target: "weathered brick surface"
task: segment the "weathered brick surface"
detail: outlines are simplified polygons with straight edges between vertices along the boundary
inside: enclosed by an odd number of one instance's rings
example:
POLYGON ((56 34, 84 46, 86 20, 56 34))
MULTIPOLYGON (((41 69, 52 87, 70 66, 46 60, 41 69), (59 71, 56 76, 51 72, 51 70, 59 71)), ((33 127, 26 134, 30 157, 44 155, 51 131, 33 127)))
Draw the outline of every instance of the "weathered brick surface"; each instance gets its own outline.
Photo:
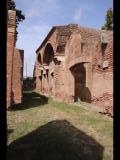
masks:
POLYGON ((45 94, 52 96, 56 99, 65 101, 69 102, 79 100, 86 101, 92 103, 99 102, 95 104, 101 103, 104 107, 109 107, 112 103, 108 103, 108 98, 102 98, 106 94, 111 97, 113 93, 113 84, 112 86, 113 80, 113 46, 112 31, 105 31, 89 28, 82 27, 75 25, 70 24, 66 26, 57 26, 52 28, 48 35, 40 46, 36 51, 37 55, 36 59, 34 75, 36 78, 36 89, 45 94), (38 68, 43 68, 43 72, 45 73, 44 64, 47 64, 49 72, 48 77, 48 81, 46 81, 45 74, 42 75, 40 70, 38 68), (39 63, 38 58, 39 55, 41 55, 41 63, 39 63), (53 69, 54 76, 52 78, 50 73, 53 69), (40 75, 42 81, 40 81, 38 77, 40 75), (47 48, 49 43, 50 48, 47 48), (52 93, 51 90, 51 85, 52 87, 52 93), (104 99, 104 103, 103 100, 104 99))
POLYGON ((12 88, 12 84, 13 68, 13 58, 14 54, 15 38, 15 23, 16 13, 13 11, 9 11, 8 14, 8 27, 7 42, 7 106, 8 108, 11 104, 11 100, 12 88))
POLYGON ((19 50, 16 50, 15 49, 15 35, 16 13, 15 11, 9 10, 8 13, 8 24, 7 41, 7 108, 11 106, 12 104, 17 102, 21 102, 21 85, 22 77, 23 74, 22 69, 20 72, 20 68, 23 64, 23 58, 21 62, 20 55, 22 56, 22 53, 21 55, 19 50), (13 51, 15 50, 15 52, 13 51), (20 78, 21 80, 19 80, 20 78))
POLYGON ((63 100, 65 96, 65 66, 64 62, 60 62, 62 63, 60 65, 56 65, 55 70, 55 94, 56 100, 62 99, 61 98, 61 96, 63 100))
POLYGON ((13 82, 12 89, 13 93, 12 98, 12 104, 17 103, 21 103, 22 101, 22 94, 23 78, 23 63, 24 55, 24 51, 22 50, 15 49, 14 56, 13 72, 13 82))

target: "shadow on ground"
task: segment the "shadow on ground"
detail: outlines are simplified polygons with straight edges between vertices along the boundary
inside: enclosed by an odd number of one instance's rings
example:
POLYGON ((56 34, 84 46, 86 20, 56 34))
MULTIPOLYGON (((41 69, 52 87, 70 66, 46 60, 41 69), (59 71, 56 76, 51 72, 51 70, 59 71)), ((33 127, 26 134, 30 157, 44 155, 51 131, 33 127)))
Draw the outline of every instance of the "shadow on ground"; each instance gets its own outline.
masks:
POLYGON ((52 121, 40 127, 27 135, 22 137, 19 139, 12 142, 8 147, 8 149, 7 160, 102 160, 103 158, 103 153, 104 149, 102 145, 99 144, 96 140, 89 136, 85 133, 83 131, 79 130, 66 120, 55 120, 57 121, 52 121))
POLYGON ((48 102, 48 97, 47 97, 43 95, 37 94, 39 93, 34 92, 30 91, 32 92, 24 92, 23 95, 23 102, 20 104, 16 104, 12 106, 9 110, 22 110, 30 108, 37 107, 41 105, 47 104, 48 102))

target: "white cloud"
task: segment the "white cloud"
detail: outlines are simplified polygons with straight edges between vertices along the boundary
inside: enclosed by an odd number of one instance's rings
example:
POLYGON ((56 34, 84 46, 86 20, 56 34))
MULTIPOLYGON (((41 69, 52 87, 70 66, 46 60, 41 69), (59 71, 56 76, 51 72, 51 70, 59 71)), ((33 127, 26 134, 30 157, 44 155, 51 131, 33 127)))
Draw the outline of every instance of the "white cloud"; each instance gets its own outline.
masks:
POLYGON ((16 46, 19 49, 23 49, 24 51, 24 75, 26 75, 26 63, 27 65, 27 74, 28 76, 32 76, 33 72, 34 64, 35 64, 36 54, 35 52, 36 50, 42 42, 43 40, 46 36, 51 28, 52 27, 47 24, 42 22, 38 24, 31 24, 31 25, 29 28, 28 25, 24 25, 20 26, 19 30, 17 31, 19 32, 18 36, 18 40, 16 46))
POLYGON ((48 22, 44 21, 45 18, 50 14, 56 14, 56 12, 59 8, 58 1, 60 0, 43 0, 45 1, 37 0, 29 0, 29 4, 24 1, 22 1, 14 0, 17 2, 18 6, 21 6, 22 10, 25 15, 26 18, 24 22, 19 25, 18 30, 18 39, 16 47, 24 50, 24 76, 26 72, 26 68, 25 67, 27 62, 27 70, 29 77, 30 75, 32 76, 34 64, 35 62, 36 54, 35 52, 37 48, 42 42, 50 30, 52 26, 48 25, 48 22), (37 21, 36 19, 37 17, 37 21))
MULTIPOLYGON (((85 5, 81 5, 78 9, 77 7, 74 13, 73 20, 77 22, 80 21, 81 21, 81 20, 86 13, 86 12, 91 11, 93 11, 95 7, 95 5, 93 4, 88 4, 90 5, 87 4, 83 4, 85 5)), ((87 12, 87 14, 88 14, 88 13, 87 12)))
POLYGON ((26 12, 26 19, 29 19, 35 16, 39 16, 38 12, 39 11, 33 8, 32 8, 30 9, 26 12))
POLYGON ((80 8, 76 10, 73 18, 75 21, 81 20, 82 16, 82 8, 80 8))
MULTIPOLYGON (((24 51, 24 76, 26 72, 26 68, 25 67, 27 62, 27 71, 29 76, 32 76, 34 64, 35 63, 36 55, 35 51, 39 46, 47 35, 50 30, 52 27, 49 23, 53 24, 52 19, 50 20, 46 17, 52 17, 54 20, 57 14, 62 20, 63 16, 61 12, 62 10, 61 0, 43 0, 45 1, 37 0, 29 0, 29 4, 24 1, 25 0, 19 1, 20 0, 15 0, 19 5, 26 17, 26 20, 22 23, 19 25, 18 30, 19 33, 18 36, 17 48, 23 49, 24 51)), ((73 16, 73 20, 78 22, 79 21, 81 20, 86 12, 92 10, 92 5, 82 5, 76 9, 73 16)), ((64 12, 67 14, 68 17, 68 13, 64 12)), ((57 20, 58 20, 59 23, 59 17, 57 20)))
POLYGON ((32 4, 28 7, 30 8, 25 11, 26 13, 25 12, 26 18, 27 18, 42 17, 52 12, 52 13, 58 10, 56 9, 59 9, 59 6, 57 2, 59 1, 57 0, 44 0, 44 3, 43 3, 39 0, 34 0, 34 3, 30 3, 32 4))

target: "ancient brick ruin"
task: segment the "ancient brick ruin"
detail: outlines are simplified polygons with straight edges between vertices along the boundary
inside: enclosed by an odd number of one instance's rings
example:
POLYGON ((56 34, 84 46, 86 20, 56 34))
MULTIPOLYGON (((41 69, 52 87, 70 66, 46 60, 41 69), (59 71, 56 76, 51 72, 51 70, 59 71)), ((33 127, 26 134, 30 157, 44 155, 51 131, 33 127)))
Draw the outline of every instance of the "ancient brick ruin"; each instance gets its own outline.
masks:
POLYGON ((22 89, 23 71, 23 65, 24 51, 15 48, 15 38, 16 20, 16 13, 17 12, 10 10, 8 12, 8 24, 7 41, 7 108, 11 106, 13 104, 17 103, 21 103, 22 99, 22 89))
POLYGON ((100 30, 82 27, 75 24, 71 24, 64 26, 54 26, 50 31, 42 43, 36 51, 36 60, 34 68, 34 76, 36 84, 36 90, 40 93, 51 96, 56 100, 68 102, 73 102, 81 100, 86 102, 93 103, 101 107, 105 106, 104 107, 108 112, 112 113, 113 91, 113 32, 111 31, 100 30))

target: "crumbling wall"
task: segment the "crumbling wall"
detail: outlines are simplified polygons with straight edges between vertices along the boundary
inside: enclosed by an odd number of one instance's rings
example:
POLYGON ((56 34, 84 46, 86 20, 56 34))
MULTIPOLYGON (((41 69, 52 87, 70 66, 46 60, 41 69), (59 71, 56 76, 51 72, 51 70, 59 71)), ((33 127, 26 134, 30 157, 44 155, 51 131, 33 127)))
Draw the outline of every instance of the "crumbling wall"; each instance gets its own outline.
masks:
POLYGON ((101 107, 101 106, 105 108, 104 109, 105 111, 107 107, 107 112, 112 112, 112 103, 113 85, 113 46, 112 42, 113 42, 112 36, 112 32, 103 31, 97 30, 85 28, 80 27, 80 28, 75 31, 71 36, 68 42, 67 42, 65 55, 66 57, 66 98, 68 102, 73 100, 74 98, 75 100, 75 81, 73 76, 70 71, 70 68, 76 65, 77 64, 85 63, 86 67, 85 66, 86 74, 86 88, 88 89, 91 96, 91 102, 101 107), (107 43, 102 43, 101 41, 101 37, 102 31, 106 34, 107 39, 107 43), (103 67, 103 63, 107 63, 104 61, 108 61, 108 67, 103 67), (109 101, 108 99, 109 96, 109 101))
POLYGON ((93 91, 93 96, 92 100, 93 104, 97 105, 104 108, 104 112, 111 113, 109 114, 113 115, 113 43, 112 36, 107 45, 106 43, 106 48, 103 54, 101 54, 101 58, 100 61, 98 60, 97 59, 93 69, 93 88, 92 93, 93 91), (106 65, 106 67, 104 63, 108 63, 106 65))
POLYGON ((14 52, 14 56, 13 71, 13 79, 12 83, 13 81, 12 90, 12 104, 19 103, 23 102, 22 101, 22 93, 23 87, 22 89, 23 85, 23 66, 24 52, 23 50, 15 49, 14 52))
POLYGON ((11 10, 9 10, 8 13, 8 22, 7 39, 7 109, 9 106, 10 108, 13 103, 17 103, 21 102, 22 98, 22 87, 23 69, 23 52, 24 51, 15 49, 15 44, 16 22, 16 12, 11 10))
POLYGON ((12 89, 12 84, 13 68, 13 58, 14 54, 15 40, 15 30, 16 16, 16 12, 11 10, 9 10, 8 13, 8 24, 7 39, 7 108, 11 106, 12 89))
POLYGON ((66 90, 65 85, 65 73, 66 75, 65 70, 65 62, 63 61, 61 62, 59 63, 61 64, 56 65, 55 70, 55 99, 58 100, 64 100, 65 98, 65 88, 66 90))
POLYGON ((64 100, 68 102, 73 102, 75 99, 75 88, 76 84, 74 75, 72 74, 71 69, 77 65, 81 66, 84 65, 85 71, 85 84, 81 94, 83 93, 84 95, 81 100, 89 99, 89 103, 90 102, 94 103, 99 101, 104 107, 108 101, 108 96, 111 99, 113 92, 113 84, 112 86, 113 80, 113 57, 112 32, 99 30, 90 28, 81 27, 77 25, 70 24, 66 26, 57 26, 54 28, 54 32, 50 32, 48 37, 43 41, 41 48, 37 50, 37 54, 41 54, 42 64, 36 64, 36 87, 40 92, 40 87, 42 93, 47 93, 55 98, 59 100, 64 100), (40 73, 38 68, 43 67, 44 69, 43 54, 45 57, 45 50, 48 43, 50 43, 54 51, 54 56, 53 60, 55 65, 49 65, 49 74, 48 83, 46 80, 44 75, 43 80, 40 84, 38 76, 40 73), (102 41, 101 36, 104 32, 105 37, 102 38, 107 38, 107 43, 102 41), (102 67, 104 63, 108 63, 108 67, 102 67), (107 96, 105 104, 102 97, 105 97, 106 94, 107 96), (53 68, 53 77, 51 77, 51 72, 53 68), (44 91, 43 89, 44 86, 44 91))

